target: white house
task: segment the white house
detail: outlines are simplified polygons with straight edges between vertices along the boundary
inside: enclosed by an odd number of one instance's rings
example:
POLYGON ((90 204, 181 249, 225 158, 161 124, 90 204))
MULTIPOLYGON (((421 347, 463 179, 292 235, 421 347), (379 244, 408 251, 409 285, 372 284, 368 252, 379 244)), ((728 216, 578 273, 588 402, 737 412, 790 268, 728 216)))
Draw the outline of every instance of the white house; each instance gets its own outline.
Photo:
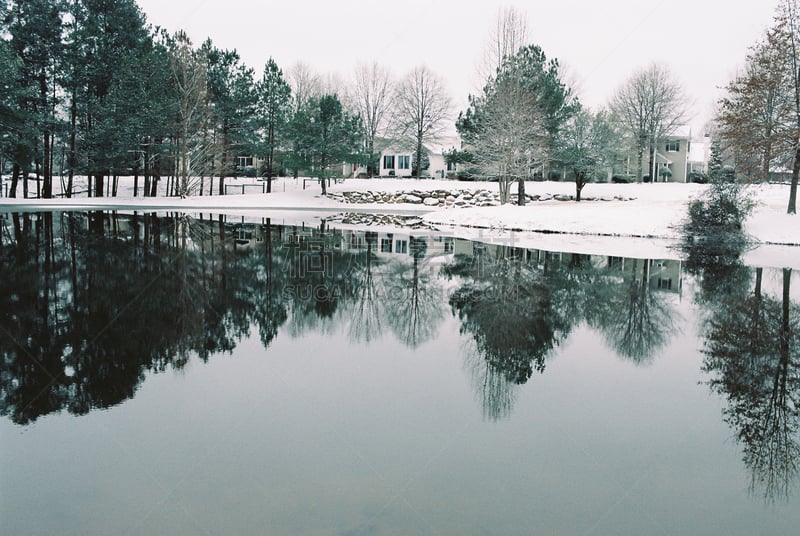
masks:
MULTIPOLYGON (((413 156, 416 149, 414 142, 397 140, 382 139, 376 140, 375 147, 379 154, 379 177, 412 177, 412 168, 413 156)), ((428 154, 429 164, 428 168, 422 170, 422 176, 443 179, 456 172, 456 164, 446 162, 445 154, 453 145, 427 143, 423 147, 428 154)))

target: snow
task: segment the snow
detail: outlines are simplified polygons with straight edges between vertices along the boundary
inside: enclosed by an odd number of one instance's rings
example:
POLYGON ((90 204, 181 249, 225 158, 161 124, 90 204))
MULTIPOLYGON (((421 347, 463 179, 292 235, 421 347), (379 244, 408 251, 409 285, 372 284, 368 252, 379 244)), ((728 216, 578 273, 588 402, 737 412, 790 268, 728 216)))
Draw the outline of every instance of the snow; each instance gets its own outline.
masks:
MULTIPOLYGON (((141 198, 132 196, 132 178, 121 178, 119 196, 110 198, 0 199, 0 211, 49 209, 60 210, 112 209, 119 210, 171 210, 212 212, 218 211, 245 216, 271 217, 275 221, 308 221, 330 214, 352 212, 418 214, 430 225, 455 236, 485 240, 515 241, 515 245, 560 251, 649 258, 680 258, 673 247, 689 201, 703 192, 707 186, 695 184, 656 183, 622 184, 588 184, 581 197, 594 199, 580 202, 551 200, 531 202, 523 207, 508 205, 492 207, 446 208, 416 204, 343 204, 321 195, 318 183, 312 179, 279 178, 273 181, 273 193, 263 195, 257 179, 227 179, 229 196, 192 196, 184 199, 169 197, 141 198), (242 184, 252 193, 234 194, 242 184)), ((770 184, 752 187, 758 203, 744 230, 758 246, 744 256, 747 262, 763 266, 800 267, 800 217, 786 214, 789 186, 770 184)), ((421 179, 348 179, 331 185, 328 192, 381 192, 451 190, 497 190, 497 183, 421 179)), ((574 184, 567 182, 527 182, 526 194, 545 196, 574 196, 574 184)))

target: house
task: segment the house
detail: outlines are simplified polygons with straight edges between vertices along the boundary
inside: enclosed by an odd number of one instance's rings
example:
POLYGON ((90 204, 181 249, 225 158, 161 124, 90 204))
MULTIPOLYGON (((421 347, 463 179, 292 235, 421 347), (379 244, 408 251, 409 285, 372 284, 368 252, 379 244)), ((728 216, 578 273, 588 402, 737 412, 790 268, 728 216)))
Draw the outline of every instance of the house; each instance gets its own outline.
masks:
MULTIPOLYGON (((413 177, 412 165, 414 160, 414 154, 416 150, 415 143, 411 141, 386 139, 381 139, 375 141, 375 149, 379 154, 379 177, 413 177)), ((455 163, 448 161, 445 155, 453 145, 427 143, 422 147, 427 154, 429 164, 426 168, 423 162, 422 176, 443 179, 453 176, 457 169, 455 163)))
POLYGON ((637 175, 636 170, 638 158, 634 147, 629 151, 619 155, 613 165, 613 175, 626 177, 630 180, 638 180, 644 177, 651 177, 655 171, 654 180, 658 182, 687 182, 689 156, 692 146, 690 126, 681 126, 673 133, 663 137, 657 142, 654 153, 654 169, 649 169, 652 161, 647 148, 642 156, 642 166, 637 175))
MULTIPOLYGON (((687 126, 678 128, 674 133, 664 137, 657 144, 655 152, 655 175, 652 179, 657 182, 687 182, 688 164, 691 142, 691 129, 687 126)), ((651 170, 645 169, 651 159, 647 159, 643 165, 642 176, 652 175, 651 170)))

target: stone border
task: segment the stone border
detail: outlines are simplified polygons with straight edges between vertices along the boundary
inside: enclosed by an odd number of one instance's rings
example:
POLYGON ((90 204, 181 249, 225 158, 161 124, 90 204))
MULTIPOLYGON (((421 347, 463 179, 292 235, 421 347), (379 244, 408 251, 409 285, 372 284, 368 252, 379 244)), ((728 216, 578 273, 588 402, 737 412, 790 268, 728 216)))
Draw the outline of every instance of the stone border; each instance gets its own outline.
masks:
MULTIPOLYGON (((433 208, 461 208, 472 207, 501 206, 499 193, 486 190, 463 190, 436 190, 426 191, 416 190, 392 192, 367 191, 363 192, 353 191, 328 193, 328 198, 344 204, 402 204, 423 205, 433 208)), ((554 194, 538 194, 534 195, 526 194, 526 198, 530 202, 563 201, 574 201, 574 195, 554 194)), ((635 197, 612 196, 614 197, 582 197, 581 201, 632 201, 635 197)), ((517 195, 512 193, 510 204, 516 205, 517 195)))

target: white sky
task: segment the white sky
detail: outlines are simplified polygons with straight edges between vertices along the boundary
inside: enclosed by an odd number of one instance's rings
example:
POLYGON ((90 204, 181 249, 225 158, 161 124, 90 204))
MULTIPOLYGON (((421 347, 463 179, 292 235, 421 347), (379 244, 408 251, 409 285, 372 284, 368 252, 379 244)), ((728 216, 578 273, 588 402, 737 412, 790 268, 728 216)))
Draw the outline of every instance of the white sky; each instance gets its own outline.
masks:
POLYGON ((473 3, 456 0, 406 0, 402 2, 297 0, 266 1, 240 0, 137 0, 149 22, 172 31, 185 29, 197 46, 209 36, 218 48, 237 49, 244 62, 260 73, 271 55, 284 71, 297 62, 304 62, 320 74, 336 73, 347 79, 358 63, 377 61, 399 77, 416 65, 424 64, 443 78, 453 97, 456 113, 466 107, 467 95, 481 86, 475 72, 500 8, 510 5, 527 14, 530 40, 542 47, 548 58, 558 58, 576 84, 582 102, 590 106, 604 105, 616 89, 637 69, 655 61, 667 64, 695 102, 694 134, 710 115, 714 100, 720 95, 718 88, 725 85, 743 63, 747 50, 771 23, 778 0, 608 0, 600 3, 583 0, 526 1, 513 3, 494 0, 478 0, 473 3))

